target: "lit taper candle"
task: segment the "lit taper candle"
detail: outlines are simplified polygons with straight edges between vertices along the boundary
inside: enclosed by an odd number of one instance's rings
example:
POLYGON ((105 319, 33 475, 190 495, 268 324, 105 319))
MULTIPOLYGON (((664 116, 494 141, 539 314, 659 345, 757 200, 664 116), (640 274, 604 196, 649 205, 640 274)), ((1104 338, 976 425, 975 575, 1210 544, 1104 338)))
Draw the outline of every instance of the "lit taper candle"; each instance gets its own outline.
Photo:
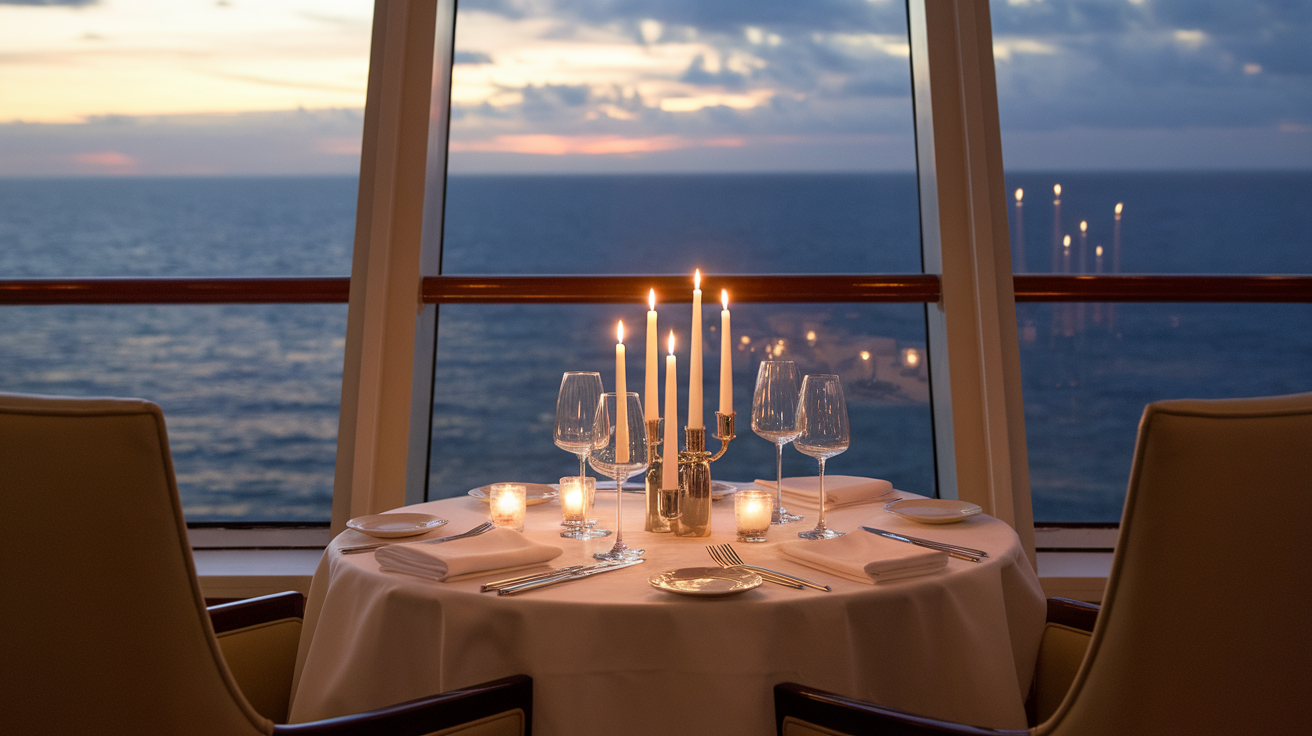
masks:
POLYGON ((721 300, 723 306, 721 314, 721 353, 719 413, 726 415, 732 413, 732 343, 731 338, 730 315, 728 308, 728 297, 727 290, 722 290, 721 300))
POLYGON ((660 417, 659 408, 658 338, 657 329, 657 313, 655 309, 655 293, 653 288, 649 293, 649 309, 647 314, 646 351, 645 359, 644 420, 652 420, 660 417))
POLYGON ((662 455, 662 490, 677 490, 679 485, 679 467, 677 425, 677 363, 674 351, 675 337, 671 330, 668 340, 669 353, 666 358, 665 405, 665 419, 662 455))
POLYGON ((616 463, 627 463, 629 459, 629 432, 627 418, 627 392, 625 362, 625 347, 623 343, 624 331, 623 323, 621 320, 617 326, 616 365, 616 463))
POLYGON ((693 296, 693 306, 690 345, 690 368, 687 427, 692 428, 703 428, 702 344, 702 293, 700 289, 700 272, 698 268, 695 273, 693 296))

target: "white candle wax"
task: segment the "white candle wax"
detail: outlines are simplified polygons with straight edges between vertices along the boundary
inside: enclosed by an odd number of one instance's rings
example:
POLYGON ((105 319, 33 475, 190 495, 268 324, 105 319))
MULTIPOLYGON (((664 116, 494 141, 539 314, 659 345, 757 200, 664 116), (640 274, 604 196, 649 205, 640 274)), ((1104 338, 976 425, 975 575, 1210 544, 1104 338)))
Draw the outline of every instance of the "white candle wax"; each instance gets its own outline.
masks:
POLYGON ((732 412, 732 347, 730 321, 730 313, 727 307, 728 301, 727 291, 722 291, 722 300, 723 308, 721 314, 721 353, 719 412, 726 416, 732 412))
POLYGON ((703 428, 702 343, 702 293, 700 289, 700 271, 697 269, 695 276, 695 287, 693 293, 693 306, 690 345, 690 368, 687 427, 692 428, 703 428))
POLYGON ((650 308, 647 314, 646 352, 644 409, 645 419, 649 421, 660 417, 659 396, 657 314, 654 308, 655 300, 654 289, 649 294, 649 304, 650 308))
POLYGON ((617 328, 616 363, 616 404, 615 409, 616 421, 615 436, 616 446, 615 463, 627 463, 630 457, 629 448, 629 431, 627 417, 627 386, 625 366, 625 347, 623 343, 623 324, 621 320, 617 328))
POLYGON ((679 468, 678 464, 677 405, 676 357, 673 352, 674 346, 674 336, 672 331, 669 338, 669 354, 666 359, 665 406, 665 421, 662 454, 662 490, 677 490, 678 486, 679 468))

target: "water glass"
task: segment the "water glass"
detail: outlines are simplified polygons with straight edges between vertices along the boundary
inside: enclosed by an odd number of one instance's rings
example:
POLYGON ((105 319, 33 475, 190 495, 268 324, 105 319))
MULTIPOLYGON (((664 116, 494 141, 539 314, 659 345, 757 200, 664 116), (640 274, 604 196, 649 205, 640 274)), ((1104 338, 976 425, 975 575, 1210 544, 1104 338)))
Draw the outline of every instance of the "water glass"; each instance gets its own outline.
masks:
POLYGON ((800 387, 800 376, 795 362, 790 360, 767 360, 760 363, 753 399, 751 428, 757 435, 774 443, 776 447, 776 499, 772 514, 772 524, 784 524, 803 521, 803 516, 789 513, 784 507, 782 500, 782 448, 797 437, 797 409, 800 387))
POLYGON ((579 461, 579 477, 586 477, 586 459, 597 439, 595 421, 596 411, 603 388, 600 372, 564 372, 558 395, 553 441, 558 447, 576 455, 579 461))
POLYGON ((609 552, 593 554, 595 558, 603 560, 629 560, 639 558, 645 550, 629 548, 623 541, 622 526, 622 482, 648 468, 647 433, 639 393, 628 392, 621 403, 614 392, 603 394, 595 416, 597 443, 587 458, 597 472, 614 478, 616 483, 616 516, 615 543, 609 552))

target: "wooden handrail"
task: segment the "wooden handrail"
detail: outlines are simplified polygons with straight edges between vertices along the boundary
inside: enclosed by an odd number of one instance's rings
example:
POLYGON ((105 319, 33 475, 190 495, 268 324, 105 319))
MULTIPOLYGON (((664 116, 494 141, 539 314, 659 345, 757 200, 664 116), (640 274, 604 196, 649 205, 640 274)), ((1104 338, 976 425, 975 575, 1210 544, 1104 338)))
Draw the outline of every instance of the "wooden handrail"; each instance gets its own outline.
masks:
POLYGON ((349 294, 349 278, 169 278, 149 279, 107 278, 0 280, 0 304, 18 305, 23 304, 205 304, 242 303, 347 303, 349 294))
MULTIPOLYGON (((127 279, 109 278, 0 280, 0 305, 96 304, 346 303, 349 293, 348 277, 327 278, 261 278, 127 279)), ((1312 303, 1312 276, 1080 276, 1020 275, 1013 277, 1017 302, 1119 302, 1312 303)), ((516 303, 608 303, 641 302, 647 290, 656 287, 661 303, 685 303, 691 300, 690 278, 683 276, 442 276, 424 278, 420 295, 424 303, 467 304, 516 303)), ((708 276, 703 284, 706 304, 717 302, 719 289, 728 288, 735 303, 902 302, 918 303, 937 302, 941 294, 938 276, 922 274, 903 275, 804 275, 708 276)))
MULTIPOLYGON (((654 288, 661 303, 690 303, 692 298, 692 279, 688 276, 498 276, 487 277, 444 276, 424 278, 422 296, 424 303, 610 303, 645 302, 648 290, 654 288)), ((937 302, 940 294, 939 278, 933 275, 913 274, 909 275, 763 275, 709 276, 703 279, 704 304, 719 303, 719 289, 727 289, 735 303, 864 302, 937 302)))
POLYGON ((1253 276, 1147 275, 1083 276, 1018 275, 1014 279, 1016 302, 1202 302, 1225 303, 1254 302, 1279 303, 1312 303, 1312 276, 1253 276))

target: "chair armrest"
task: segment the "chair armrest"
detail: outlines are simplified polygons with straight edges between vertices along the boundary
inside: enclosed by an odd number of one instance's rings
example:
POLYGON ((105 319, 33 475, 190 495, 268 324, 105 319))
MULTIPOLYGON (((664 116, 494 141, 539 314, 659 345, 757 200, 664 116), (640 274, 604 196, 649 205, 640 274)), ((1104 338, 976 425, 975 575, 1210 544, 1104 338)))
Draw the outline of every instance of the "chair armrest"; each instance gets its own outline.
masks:
POLYGON ((290 618, 303 619, 305 600, 301 592, 289 591, 230 603, 207 607, 215 633, 218 634, 258 624, 290 618))
POLYGON ((1065 598, 1054 597, 1047 599, 1047 622, 1067 626, 1087 632, 1092 632, 1097 616, 1100 611, 1100 605, 1087 603, 1065 598))
MULTIPOLYGON (((965 736, 1028 736, 1028 730, 1002 730, 969 726, 915 715, 793 683, 781 683, 774 688, 777 734, 785 736, 785 721, 790 719, 846 734, 877 734, 885 736, 920 736, 950 734, 965 736)), ((798 733, 807 733, 804 726, 798 729, 798 733)))
POLYGON ((517 709, 523 711, 523 735, 531 736, 532 710, 532 678, 526 675, 517 675, 362 713, 306 723, 274 726, 274 735, 339 736, 420 736, 517 709))

